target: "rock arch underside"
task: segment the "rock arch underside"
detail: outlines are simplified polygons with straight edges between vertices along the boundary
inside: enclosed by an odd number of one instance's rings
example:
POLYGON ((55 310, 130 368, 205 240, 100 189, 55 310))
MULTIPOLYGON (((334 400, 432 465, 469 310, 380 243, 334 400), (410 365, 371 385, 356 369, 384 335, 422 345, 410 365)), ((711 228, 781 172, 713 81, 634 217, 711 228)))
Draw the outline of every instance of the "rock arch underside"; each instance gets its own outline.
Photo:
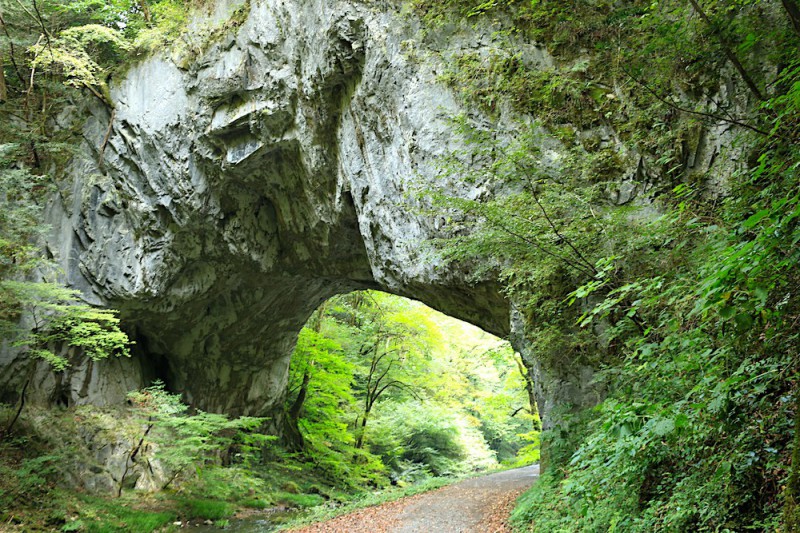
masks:
MULTIPOLYGON (((479 184, 443 183, 439 170, 442 158, 459 147, 448 118, 465 111, 447 88, 437 81, 442 59, 459 50, 488 50, 492 45, 491 30, 447 30, 414 43, 419 27, 409 18, 380 2, 313 0, 253 0, 247 3, 221 2, 204 25, 220 24, 237 7, 246 14, 199 53, 188 46, 144 60, 112 84, 113 112, 96 103, 71 111, 87 114, 81 152, 67 169, 72 181, 49 206, 47 218, 53 229, 47 247, 63 268, 68 285, 82 290, 88 301, 117 308, 136 343, 132 360, 75 363, 63 376, 39 369, 30 394, 44 400, 58 393, 70 403, 108 404, 122 401, 126 391, 146 384, 151 377, 162 377, 193 404, 210 411, 258 415, 269 413, 283 398, 290 354, 301 326, 320 303, 335 294, 369 287, 407 296, 503 337, 512 334, 512 308, 495 283, 472 281, 469 272, 445 267, 430 252, 429 242, 440 236, 440 224, 411 193, 419 187, 443 186, 453 195, 475 198, 487 193, 479 184)), ((544 416, 561 395, 570 400, 587 393, 585 369, 574 369, 575 379, 556 377, 537 381, 544 416)), ((19 391, 23 361, 5 355, 0 390, 19 391)), ((519 43, 529 61, 547 63, 547 54, 532 44, 519 43)), ((526 353, 523 335, 517 335, 517 348, 526 353)))

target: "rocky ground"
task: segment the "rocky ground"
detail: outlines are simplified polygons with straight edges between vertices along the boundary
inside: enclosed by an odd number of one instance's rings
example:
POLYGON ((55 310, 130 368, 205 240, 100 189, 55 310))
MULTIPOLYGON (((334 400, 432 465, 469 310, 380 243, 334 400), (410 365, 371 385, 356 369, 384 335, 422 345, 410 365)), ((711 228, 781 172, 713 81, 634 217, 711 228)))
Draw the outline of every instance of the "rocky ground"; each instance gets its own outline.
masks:
POLYGON ((460 533, 474 532, 489 533, 502 533, 512 531, 507 521, 516 498, 534 482, 540 472, 537 464, 529 467, 516 469, 471 479, 430 492, 417 495, 374 507, 365 509, 325 522, 291 531, 297 533, 409 533, 415 532, 460 533))

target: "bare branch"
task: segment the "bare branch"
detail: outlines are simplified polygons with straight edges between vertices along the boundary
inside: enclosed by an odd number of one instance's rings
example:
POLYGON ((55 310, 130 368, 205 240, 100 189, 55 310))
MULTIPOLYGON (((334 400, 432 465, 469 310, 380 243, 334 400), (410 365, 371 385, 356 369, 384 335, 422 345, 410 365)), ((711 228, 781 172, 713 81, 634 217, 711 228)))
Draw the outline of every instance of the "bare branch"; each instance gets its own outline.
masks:
POLYGON ((516 416, 520 411, 529 411, 529 409, 527 409, 523 406, 519 407, 509 416, 512 418, 516 416))
POLYGON ((16 61, 15 56, 15 49, 12 38, 9 32, 5 21, 2 16, 2 13, 0 13, 0 25, 3 29, 3 31, 7 38, 9 43, 10 61, 14 68, 16 75, 24 87, 27 83, 16 61))
POLYGON ((763 101, 764 97, 733 51, 726 39, 707 15, 696 0, 688 0, 697 13, 709 27, 719 41, 725 55, 739 73, 745 83, 750 90, 759 101, 763 101))
POLYGON ((709 118, 741 127, 749 130, 764 136, 770 136, 769 132, 763 130, 734 118, 729 118, 716 114, 689 109, 681 106, 671 101, 659 94, 652 88, 644 82, 636 77, 626 69, 622 70, 637 84, 643 87, 649 93, 661 102, 678 111, 698 116, 709 118))

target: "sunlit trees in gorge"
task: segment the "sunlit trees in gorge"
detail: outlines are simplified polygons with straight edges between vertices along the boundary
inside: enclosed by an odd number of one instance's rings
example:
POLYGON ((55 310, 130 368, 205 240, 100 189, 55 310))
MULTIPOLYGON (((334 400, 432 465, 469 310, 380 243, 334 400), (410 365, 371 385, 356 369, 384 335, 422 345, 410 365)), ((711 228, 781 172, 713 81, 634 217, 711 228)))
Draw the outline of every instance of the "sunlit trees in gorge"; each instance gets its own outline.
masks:
POLYGON ((495 466, 500 461, 513 464, 520 449, 526 452, 521 461, 535 461, 538 417, 531 413, 524 377, 516 364, 514 351, 504 342, 466 324, 437 313, 419 303, 382 293, 357 292, 331 299, 317 310, 301 333, 292 359, 286 408, 288 444, 341 483, 365 483, 406 482, 432 475, 442 475, 495 466))
MULTIPOLYGON (((360 315, 359 320, 358 336, 354 339, 358 358, 367 362, 357 373, 355 387, 359 397, 363 398, 363 406, 355 421, 357 449, 363 447, 368 422, 377 402, 384 396, 400 397, 409 396, 419 401, 423 400, 417 390, 425 385, 418 380, 429 371, 431 352, 440 342, 437 329, 420 306, 396 307, 391 311, 385 310, 378 298, 370 294, 370 298, 361 300, 351 311, 360 315)), ((385 301, 385 305, 391 305, 390 301, 385 301)))

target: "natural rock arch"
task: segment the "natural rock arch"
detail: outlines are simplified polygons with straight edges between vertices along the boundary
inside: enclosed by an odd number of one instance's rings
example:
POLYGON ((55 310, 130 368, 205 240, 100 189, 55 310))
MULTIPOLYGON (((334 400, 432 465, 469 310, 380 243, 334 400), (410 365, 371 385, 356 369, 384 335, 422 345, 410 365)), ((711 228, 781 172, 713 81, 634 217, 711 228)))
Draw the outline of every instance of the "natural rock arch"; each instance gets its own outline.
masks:
MULTIPOLYGON (((42 367, 32 389, 41 399, 57 392, 69 403, 112 403, 122 400, 125 391, 158 375, 200 408, 234 414, 267 414, 283 397, 290 351, 306 318, 326 297, 356 289, 375 288, 410 297, 504 337, 510 332, 510 306, 494 283, 468 281, 468 272, 443 269, 426 244, 439 235, 439 222, 420 211, 421 201, 407 194, 416 186, 439 186, 438 161, 458 144, 447 118, 462 111, 449 91, 436 82, 437 61, 415 58, 403 50, 414 31, 409 21, 391 10, 380 11, 359 3, 293 0, 252 2, 243 24, 196 57, 159 55, 136 66, 112 89, 115 112, 90 104, 82 152, 68 168, 73 181, 47 209, 53 230, 47 246, 63 267, 68 285, 81 289, 88 300, 118 308, 136 341, 137 360, 77 365, 56 379, 42 367)), ((477 32, 468 36, 452 34, 446 46, 482 48, 490 39, 477 32)), ((484 192, 477 185, 447 183, 451 193, 472 198, 484 192)), ((22 361, 4 361, 9 378, 22 361)), ((10 378, 4 389, 18 388, 10 378)))

